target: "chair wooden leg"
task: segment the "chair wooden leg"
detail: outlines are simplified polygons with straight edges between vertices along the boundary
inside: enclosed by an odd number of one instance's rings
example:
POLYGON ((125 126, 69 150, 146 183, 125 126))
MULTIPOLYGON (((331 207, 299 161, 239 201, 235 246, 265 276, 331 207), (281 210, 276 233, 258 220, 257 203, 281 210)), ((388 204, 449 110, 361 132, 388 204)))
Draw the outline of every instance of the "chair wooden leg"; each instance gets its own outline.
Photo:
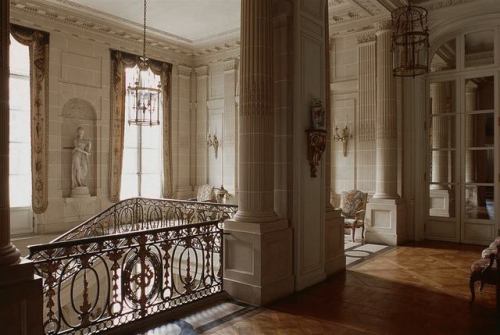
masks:
POLYGON ((354 224, 352 227, 352 242, 355 242, 355 235, 356 227, 354 224))
POLYGON ((362 228, 362 240, 364 243, 365 235, 365 226, 363 223, 362 228))
POLYGON ((473 303, 475 299, 475 279, 473 274, 471 274, 469 282, 469 286, 471 294, 471 301, 469 302, 473 303))

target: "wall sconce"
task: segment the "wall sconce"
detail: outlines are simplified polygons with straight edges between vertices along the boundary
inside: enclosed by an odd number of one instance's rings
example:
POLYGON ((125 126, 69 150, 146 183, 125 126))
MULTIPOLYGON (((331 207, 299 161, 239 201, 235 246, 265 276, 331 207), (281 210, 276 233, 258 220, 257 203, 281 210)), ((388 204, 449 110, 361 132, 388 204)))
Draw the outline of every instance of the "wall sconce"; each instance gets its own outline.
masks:
POLYGON ((317 170, 321 160, 322 155, 326 148, 326 137, 327 133, 326 128, 326 113, 322 105, 321 100, 314 98, 312 101, 310 110, 311 120, 311 127, 306 130, 308 150, 308 158, 311 172, 311 177, 317 177, 317 170))
POLYGON ((213 135, 209 134, 208 133, 207 140, 207 144, 209 148, 212 147, 214 148, 215 157, 216 159, 218 158, 218 154, 219 142, 217 137, 214 133, 213 135))
POLYGON ((341 142, 343 145, 343 156, 345 157, 347 156, 347 152, 348 142, 353 136, 349 129, 347 125, 341 130, 341 132, 339 135, 339 131, 338 127, 335 127, 335 131, 334 140, 337 142, 341 142))

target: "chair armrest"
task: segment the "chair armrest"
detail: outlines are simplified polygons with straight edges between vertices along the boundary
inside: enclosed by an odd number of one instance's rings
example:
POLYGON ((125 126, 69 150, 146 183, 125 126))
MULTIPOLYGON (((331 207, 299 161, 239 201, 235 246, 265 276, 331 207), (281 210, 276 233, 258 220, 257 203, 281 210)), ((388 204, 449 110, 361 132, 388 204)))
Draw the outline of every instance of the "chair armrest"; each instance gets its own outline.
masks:
POLYGON ((360 210, 355 213, 355 218, 360 220, 364 219, 365 214, 366 210, 360 210))

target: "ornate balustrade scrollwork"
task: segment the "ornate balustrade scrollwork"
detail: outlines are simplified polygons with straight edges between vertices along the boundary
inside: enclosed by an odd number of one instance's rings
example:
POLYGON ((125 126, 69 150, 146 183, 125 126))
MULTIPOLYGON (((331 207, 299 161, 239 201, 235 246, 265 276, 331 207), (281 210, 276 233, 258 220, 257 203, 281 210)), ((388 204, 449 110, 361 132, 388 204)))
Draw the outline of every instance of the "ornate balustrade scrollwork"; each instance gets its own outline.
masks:
POLYGON ((223 233, 219 223, 233 216, 236 211, 236 206, 170 200, 133 198, 120 202, 48 244, 30 246, 30 257, 37 272, 43 278, 44 310, 44 334, 65 334, 78 332, 92 334, 126 324, 137 319, 195 301, 222 291, 222 281, 223 233))

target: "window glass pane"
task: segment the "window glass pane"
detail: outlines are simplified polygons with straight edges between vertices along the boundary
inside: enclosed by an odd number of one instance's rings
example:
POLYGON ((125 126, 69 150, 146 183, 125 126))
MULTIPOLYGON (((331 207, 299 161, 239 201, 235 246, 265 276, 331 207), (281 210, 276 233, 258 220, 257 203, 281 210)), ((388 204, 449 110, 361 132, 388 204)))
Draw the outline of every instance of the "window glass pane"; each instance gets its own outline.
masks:
POLYGON ((494 108, 494 79, 493 75, 488 77, 483 77, 468 79, 467 78, 465 86, 466 88, 466 99, 465 104, 466 112, 468 113, 480 111, 493 110, 494 108))
POLYGON ((483 31, 465 34, 465 66, 469 67, 487 65, 494 63, 494 31, 492 30, 483 31))
POLYGON ((453 115, 442 116, 440 115, 434 115, 431 120, 431 128, 429 132, 430 141, 432 149, 451 149, 456 147, 456 135, 455 131, 456 127, 456 117, 453 115))
POLYGON ((121 185, 120 194, 120 199, 125 199, 135 197, 139 196, 138 195, 138 178, 137 174, 127 174, 122 173, 121 185))
POLYGON ((494 149, 490 150, 467 150, 465 160, 465 174, 467 183, 494 183, 494 149))
POLYGON ((433 150, 431 153, 432 156, 431 165, 430 179, 432 183, 455 183, 455 150, 433 150))
POLYGON ((11 54, 9 62, 10 62, 10 73, 15 74, 29 76, 30 72, 29 53, 29 47, 21 44, 14 38, 11 35, 10 42, 11 42, 10 47, 10 54, 11 54))
POLYGON ((9 101, 11 109, 19 110, 18 109, 26 110, 30 110, 30 82, 28 78, 24 77, 13 77, 11 76, 9 82, 10 92, 9 101))
POLYGON ((494 186, 489 186, 467 185, 465 194, 466 200, 466 217, 470 219, 477 219, 494 220, 495 215, 494 206, 494 186))
POLYGON ((479 148, 489 148, 494 146, 494 128, 495 124, 494 119, 494 113, 483 113, 481 114, 471 114, 466 117, 466 141, 468 148, 472 147, 479 148))
POLYGON ((9 181, 10 187, 9 191, 10 207, 31 207, 31 141, 30 88, 29 69, 30 65, 29 52, 29 47, 20 44, 11 37, 10 53, 11 51, 10 63, 11 75, 9 79, 9 102, 10 108, 9 119, 9 181))
POLYGON ((157 126, 151 127, 145 126, 142 130, 142 147, 145 148, 152 148, 159 149, 161 146, 161 126, 157 126))
POLYGON ((143 148, 142 151, 142 172, 145 173, 161 173, 161 153, 156 149, 147 149, 143 148))
POLYGON ((446 81, 444 82, 434 82, 430 84, 431 113, 433 115, 448 113, 456 113, 455 99, 456 92, 455 85, 455 81, 446 81))
POLYGON ((456 40, 452 39, 440 46, 433 56, 431 63, 431 71, 434 72, 446 70, 451 70, 456 68, 456 40))
POLYGON ((456 213, 455 202, 455 186, 450 184, 431 184, 429 191, 429 216, 448 218, 454 218, 456 213))
POLYGON ((150 197, 157 198, 161 197, 161 175, 159 174, 143 174, 141 180, 141 195, 144 197, 150 197))
POLYGON ((10 197, 10 207, 31 207, 31 175, 15 175, 11 174, 9 177, 10 197))

